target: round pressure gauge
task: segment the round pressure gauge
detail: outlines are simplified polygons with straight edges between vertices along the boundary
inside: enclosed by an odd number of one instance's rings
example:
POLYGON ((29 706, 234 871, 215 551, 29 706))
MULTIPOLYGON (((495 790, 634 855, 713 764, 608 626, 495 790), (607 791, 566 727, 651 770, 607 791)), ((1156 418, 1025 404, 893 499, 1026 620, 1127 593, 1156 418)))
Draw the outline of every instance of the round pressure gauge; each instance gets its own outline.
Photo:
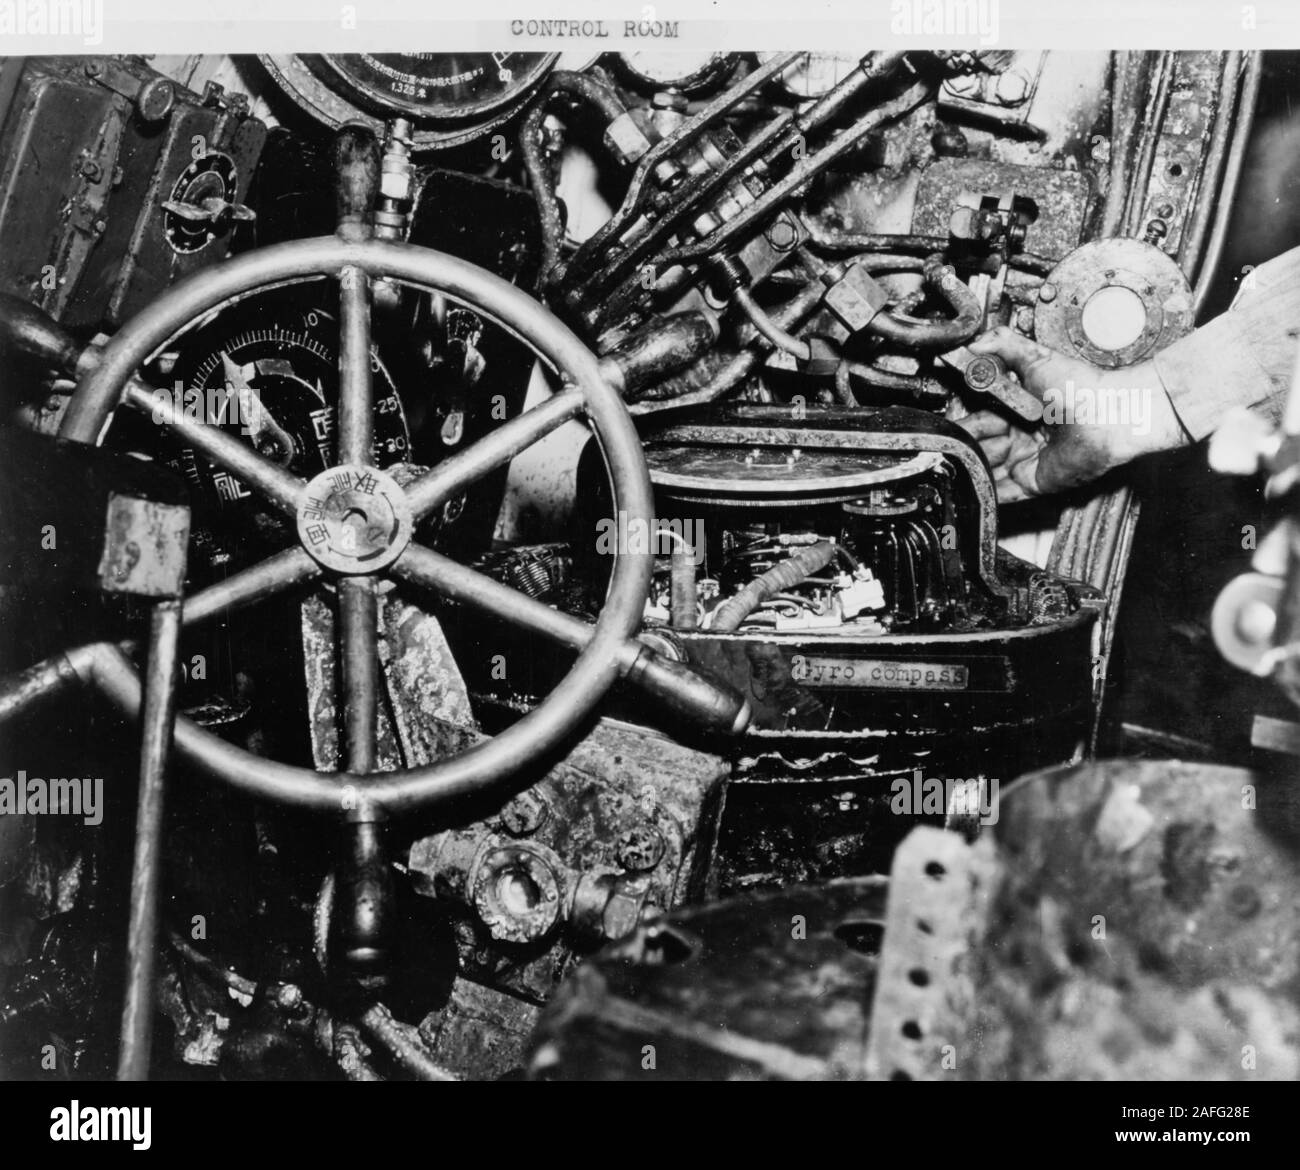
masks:
MULTIPOLYGON (((863 53, 849 53, 809 52, 782 72, 776 83, 791 97, 799 101, 819 98, 827 93, 859 66, 863 53)), ((778 55, 774 52, 760 52, 758 57, 761 64, 778 55)))
POLYGON ((658 90, 675 89, 689 94, 709 89, 721 81, 735 59, 733 54, 697 52, 665 52, 648 51, 617 54, 620 65, 633 83, 645 88, 658 90))
POLYGON ((458 145, 491 130, 516 112, 543 81, 559 54, 549 53, 500 52, 494 53, 462 53, 354 54, 311 56, 263 56, 261 60, 281 89, 310 114, 332 127, 358 119, 379 125, 396 115, 410 119, 415 126, 414 147, 419 150, 458 145))

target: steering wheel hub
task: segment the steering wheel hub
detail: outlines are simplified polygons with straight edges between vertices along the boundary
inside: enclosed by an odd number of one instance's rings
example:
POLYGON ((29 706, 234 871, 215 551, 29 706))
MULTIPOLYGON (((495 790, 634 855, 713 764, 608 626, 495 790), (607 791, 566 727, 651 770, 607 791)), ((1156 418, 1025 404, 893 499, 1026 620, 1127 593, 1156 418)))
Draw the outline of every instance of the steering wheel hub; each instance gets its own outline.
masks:
POLYGON ((337 573, 354 575, 374 573, 391 565, 404 551, 412 535, 412 513, 401 488, 390 476, 378 469, 343 463, 317 475, 306 487, 296 513, 297 533, 304 549, 322 566, 337 573))

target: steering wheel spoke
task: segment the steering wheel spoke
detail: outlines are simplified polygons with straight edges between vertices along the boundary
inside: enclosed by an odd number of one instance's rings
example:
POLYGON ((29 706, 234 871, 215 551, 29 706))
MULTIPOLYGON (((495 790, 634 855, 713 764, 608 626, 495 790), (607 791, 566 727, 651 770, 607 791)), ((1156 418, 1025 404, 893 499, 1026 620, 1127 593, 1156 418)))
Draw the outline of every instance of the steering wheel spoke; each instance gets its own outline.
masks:
POLYGON ((304 549, 294 546, 243 570, 215 584, 205 587, 185 600, 183 614, 183 625, 187 628, 198 625, 222 613, 241 609, 297 585, 312 581, 321 575, 321 567, 304 549))
POLYGON ((580 389, 569 386, 548 399, 506 422, 468 448, 449 457, 407 486, 406 496, 413 518, 418 521, 481 478, 512 460, 517 455, 555 430, 564 423, 581 415, 586 408, 586 397, 580 389))
POLYGON ((136 379, 127 386, 124 400, 128 405, 150 415, 185 443, 256 491, 279 510, 292 516, 296 514, 302 499, 305 482, 216 426, 185 414, 177 408, 165 392, 153 392, 136 379))
POLYGON ((581 619, 551 607, 511 588, 482 573, 421 545, 412 542, 390 570, 393 575, 484 613, 542 635, 572 650, 581 651, 590 641, 594 627, 581 619))
POLYGON ((341 666, 341 686, 337 706, 342 712, 347 771, 354 775, 365 775, 375 771, 377 759, 377 726, 379 694, 378 623, 378 602, 373 580, 367 577, 347 577, 339 580, 337 587, 339 618, 338 626, 342 643, 341 666))

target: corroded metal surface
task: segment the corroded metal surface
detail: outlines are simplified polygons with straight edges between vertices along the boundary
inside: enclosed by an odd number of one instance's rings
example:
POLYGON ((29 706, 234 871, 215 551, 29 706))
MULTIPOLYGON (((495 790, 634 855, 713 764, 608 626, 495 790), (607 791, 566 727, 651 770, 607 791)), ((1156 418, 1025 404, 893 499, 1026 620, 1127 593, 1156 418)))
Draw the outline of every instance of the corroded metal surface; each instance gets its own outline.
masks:
POLYGON ((728 767, 721 757, 686 748, 655 732, 604 719, 567 756, 504 806, 410 845, 408 864, 417 891, 445 902, 455 919, 462 971, 470 977, 537 1003, 547 998, 579 954, 633 929, 641 912, 674 907, 705 892, 728 767))
POLYGON ((982 997, 958 1065, 967 1079, 1293 1079, 1300 1074, 1300 1018, 1295 997, 1300 981, 1300 852, 1296 848, 1297 804, 1289 783, 1239 769, 1165 762, 1113 761, 1040 773, 1006 796, 996 834, 1008 873, 975 969, 982 997))
POLYGON ((577 970, 546 1010, 531 1043, 530 1076, 541 1079, 715 1079, 760 1080, 860 1079, 864 1073, 867 1015, 875 967, 874 951, 884 920, 886 881, 871 878, 833 882, 821 888, 795 887, 770 896, 745 898, 677 912, 668 919, 642 926, 633 937, 577 970))

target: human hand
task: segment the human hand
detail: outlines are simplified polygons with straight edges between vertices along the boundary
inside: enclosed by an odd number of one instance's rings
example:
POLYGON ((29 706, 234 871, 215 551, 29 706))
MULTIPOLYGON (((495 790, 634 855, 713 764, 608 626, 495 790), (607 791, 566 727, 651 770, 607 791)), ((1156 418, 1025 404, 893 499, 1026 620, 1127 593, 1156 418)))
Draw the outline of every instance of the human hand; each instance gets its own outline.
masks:
POLYGON ((1005 326, 994 329, 969 344, 973 352, 997 355, 1044 404, 1043 422, 1032 429, 993 411, 979 411, 957 421, 980 443, 992 467, 999 500, 1004 503, 1080 486, 1143 454, 1181 445, 1188 440, 1151 361, 1119 370, 1106 370, 1049 349, 1005 326))

